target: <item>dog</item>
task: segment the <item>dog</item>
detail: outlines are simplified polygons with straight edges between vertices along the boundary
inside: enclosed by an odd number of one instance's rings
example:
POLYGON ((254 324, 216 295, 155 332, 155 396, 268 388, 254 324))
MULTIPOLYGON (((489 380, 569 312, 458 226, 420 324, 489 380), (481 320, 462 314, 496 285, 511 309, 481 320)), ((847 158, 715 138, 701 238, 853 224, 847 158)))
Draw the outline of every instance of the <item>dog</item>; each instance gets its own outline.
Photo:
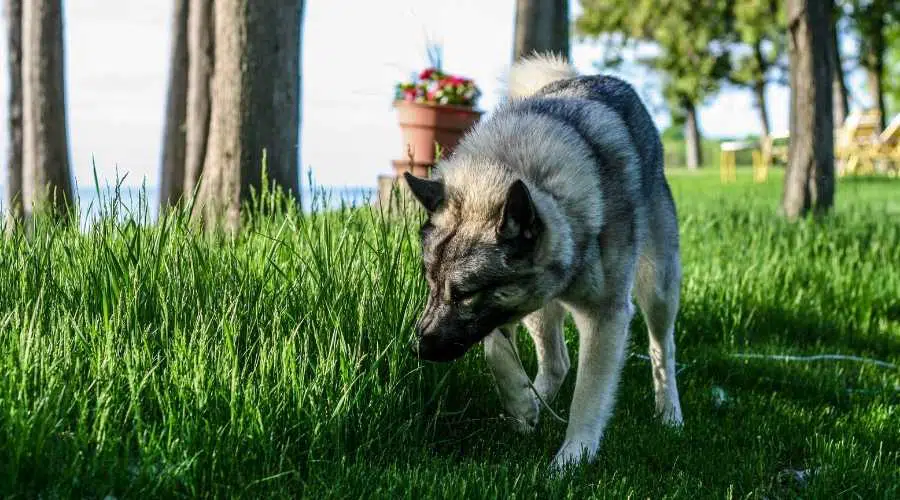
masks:
POLYGON ((551 465, 556 470, 594 460, 612 410, 625 358, 634 297, 647 323, 656 411, 667 425, 683 425, 676 379, 674 324, 679 306, 681 273, 677 211, 664 173, 662 140, 646 108, 630 84, 612 76, 581 76, 564 60, 551 54, 535 54, 513 65, 509 73, 507 101, 466 133, 451 156, 439 162, 431 179, 405 174, 406 184, 428 215, 420 233, 423 268, 429 292, 411 347, 420 360, 440 362, 455 360, 480 341, 505 408, 521 431, 531 431, 539 421, 539 398, 552 402, 569 370, 570 360, 563 334, 563 321, 570 312, 579 333, 578 365, 565 438, 551 465), (539 369, 532 385, 515 352, 515 326, 523 321, 535 344, 539 369))

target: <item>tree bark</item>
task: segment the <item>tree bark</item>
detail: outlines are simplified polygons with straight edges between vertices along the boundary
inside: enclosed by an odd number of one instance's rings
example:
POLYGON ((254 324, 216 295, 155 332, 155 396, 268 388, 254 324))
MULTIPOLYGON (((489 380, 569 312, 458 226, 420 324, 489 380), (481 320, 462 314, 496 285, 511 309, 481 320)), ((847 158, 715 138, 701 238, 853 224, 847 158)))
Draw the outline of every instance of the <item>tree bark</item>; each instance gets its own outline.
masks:
POLYGON ((884 72, 883 67, 883 60, 881 60, 872 68, 867 68, 866 72, 868 89, 873 101, 873 106, 879 113, 879 132, 885 128, 886 118, 885 100, 883 90, 883 82, 882 80, 884 72))
POLYGON ((299 195, 298 156, 300 61, 300 28, 303 4, 301 0, 286 0, 278 3, 249 0, 216 0, 214 9, 215 39, 210 131, 199 202, 207 227, 222 225, 231 232, 239 228, 241 202, 248 199, 252 188, 261 188, 263 160, 272 182, 299 195))
POLYGON ((881 3, 879 8, 872 7, 871 12, 871 31, 866 46, 866 51, 863 57, 863 65, 866 70, 868 88, 873 101, 873 105, 880 114, 880 124, 879 131, 884 129, 886 121, 886 113, 883 89, 884 61, 886 47, 884 17, 883 9, 887 7, 881 3))
POLYGON ((753 88, 755 105, 760 119, 760 148, 763 162, 767 165, 771 162, 772 154, 772 149, 770 139, 770 128, 765 90, 765 81, 759 81, 755 83, 753 88))
POLYGON ((7 229, 11 229, 23 216, 23 131, 22 127, 23 113, 22 82, 22 0, 6 0, 7 26, 8 66, 9 89, 8 100, 8 153, 7 162, 5 203, 7 211, 7 229))
POLYGON ((210 90, 214 57, 214 21, 213 16, 214 0, 189 0, 188 33, 188 50, 189 54, 186 123, 186 151, 184 189, 185 198, 193 196, 202 170, 207 151, 211 103, 210 98, 210 90))
POLYGON ((753 88, 754 96, 754 102, 760 121, 760 132, 761 140, 770 137, 770 126, 768 114, 767 103, 765 92, 765 81, 760 81, 755 83, 753 88))
POLYGON ((784 215, 792 219, 805 215, 811 210, 817 215, 827 212, 833 206, 834 190, 833 123, 832 58, 830 46, 834 42, 831 33, 831 2, 822 2, 815 0, 789 0, 787 6, 789 55, 790 61, 791 104, 789 162, 785 180, 781 208, 784 215))
POLYGON ((52 209, 56 214, 63 215, 67 212, 72 199, 72 185, 69 162, 66 112, 62 0, 29 0, 23 3, 23 44, 22 49, 23 77, 23 187, 26 215, 32 210, 52 209))
POLYGON ((688 169, 695 170, 701 167, 703 161, 701 145, 702 140, 699 128, 698 118, 695 104, 688 99, 682 99, 682 106, 685 118, 684 128, 685 144, 686 165, 688 169))
POLYGON ((766 86, 765 74, 768 65, 762 51, 761 43, 758 41, 754 45, 754 55, 761 70, 761 76, 753 85, 753 90, 755 101, 755 105, 760 118, 761 134, 761 139, 765 140, 770 136, 770 126, 767 105, 766 94, 765 96, 766 86))
POLYGON ((569 0, 517 0, 515 19, 514 50, 513 61, 537 52, 553 52, 566 58, 570 59, 569 26, 569 0))
POLYGON ((835 20, 832 23, 832 42, 831 46, 833 83, 833 102, 834 122, 836 127, 840 127, 844 122, 849 112, 848 90, 846 86, 843 69, 842 57, 840 51, 839 35, 835 20))
POLYGON ((188 0, 175 0, 172 21, 172 44, 170 58, 169 77, 163 147, 160 194, 159 200, 161 209, 179 202, 183 194, 185 179, 185 168, 186 126, 188 50, 187 46, 188 0))

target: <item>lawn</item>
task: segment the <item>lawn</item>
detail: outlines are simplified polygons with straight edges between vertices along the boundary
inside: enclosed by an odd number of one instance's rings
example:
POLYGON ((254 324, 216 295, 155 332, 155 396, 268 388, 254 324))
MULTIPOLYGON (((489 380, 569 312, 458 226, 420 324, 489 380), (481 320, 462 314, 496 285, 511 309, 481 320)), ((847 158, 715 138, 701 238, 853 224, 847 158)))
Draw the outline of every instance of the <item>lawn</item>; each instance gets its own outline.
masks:
MULTIPOLYGON (((425 293, 415 238, 419 220, 389 221, 370 209, 277 218, 254 215, 236 240, 199 236, 177 215, 149 227, 131 222, 101 223, 84 233, 40 221, 32 236, 0 240, 0 497, 148 498, 197 496, 388 498, 607 497, 900 498, 900 180, 843 180, 838 183, 836 213, 822 222, 785 223, 776 214, 781 177, 756 186, 742 170, 737 184, 722 186, 715 171, 698 174, 675 172, 670 175, 681 223, 684 266, 683 301, 676 331, 685 426, 681 432, 665 428, 655 421, 643 324, 637 318, 617 407, 596 462, 553 480, 546 469, 564 434, 564 426, 545 415, 533 436, 523 440, 504 422, 480 346, 452 365, 420 364, 405 347, 425 293), (742 354, 791 355, 843 354, 871 358, 895 365, 843 360, 787 360, 738 357, 742 354)), ((553 408, 565 417, 573 385, 573 370, 553 408)), ((522 342, 525 366, 534 373, 533 349, 522 342)), ((568 329, 569 349, 575 353, 578 338, 568 329)))

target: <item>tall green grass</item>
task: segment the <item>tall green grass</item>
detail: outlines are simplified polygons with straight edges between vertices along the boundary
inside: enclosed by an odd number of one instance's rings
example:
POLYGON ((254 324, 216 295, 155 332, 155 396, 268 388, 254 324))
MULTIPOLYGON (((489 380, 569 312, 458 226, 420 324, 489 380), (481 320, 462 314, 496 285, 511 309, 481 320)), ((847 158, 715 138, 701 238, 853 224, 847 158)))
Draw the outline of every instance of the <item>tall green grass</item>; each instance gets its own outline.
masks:
MULTIPOLYGON (((421 364, 410 356, 407 345, 425 294, 416 239, 420 216, 389 217, 371 208, 265 216, 284 201, 265 193, 245 214, 245 229, 233 237, 198 233, 183 213, 172 212, 152 225, 113 214, 84 231, 38 218, 27 237, 21 232, 0 241, 0 497, 195 497, 199 496, 294 497, 627 497, 833 497, 894 498, 900 494, 900 373, 897 369, 846 361, 791 362, 737 358, 733 354, 855 354, 900 364, 900 183, 885 181, 841 181, 835 215, 821 222, 786 223, 776 215, 779 181, 721 186, 715 173, 670 175, 681 222, 685 275, 677 336, 685 427, 680 433, 662 427, 653 419, 649 367, 639 355, 628 359, 616 411, 597 462, 557 479, 549 479, 547 466, 566 429, 546 417, 532 437, 521 439, 505 422, 479 347, 452 365, 421 364)), ((553 408, 565 415, 573 386, 574 370, 553 408)), ((633 354, 647 349, 640 319, 633 324, 633 354)), ((523 341, 523 358, 533 374, 534 351, 523 341)), ((574 360, 578 337, 568 328, 568 344, 574 360)))

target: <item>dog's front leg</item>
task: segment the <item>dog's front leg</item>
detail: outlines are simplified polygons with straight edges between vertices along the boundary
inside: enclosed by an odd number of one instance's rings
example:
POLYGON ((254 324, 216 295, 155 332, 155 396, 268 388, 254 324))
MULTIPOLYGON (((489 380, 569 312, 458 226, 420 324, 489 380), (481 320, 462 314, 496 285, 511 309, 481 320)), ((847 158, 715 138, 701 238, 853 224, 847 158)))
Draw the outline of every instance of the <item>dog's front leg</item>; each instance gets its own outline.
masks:
POLYGON ((571 308, 579 334, 579 356, 576 381, 565 441, 555 457, 552 465, 554 469, 559 470, 570 464, 592 461, 596 455, 603 432, 613 410, 616 390, 623 365, 629 325, 634 309, 629 299, 622 298, 597 304, 580 304, 571 308))
POLYGON ((515 328, 511 328, 507 330, 510 338, 506 338, 499 330, 495 330, 483 340, 485 356, 495 381, 503 405, 514 421, 514 427, 521 432, 531 432, 537 424, 539 412, 538 402, 529 384, 529 379, 520 362, 514 349, 515 343, 515 328))

